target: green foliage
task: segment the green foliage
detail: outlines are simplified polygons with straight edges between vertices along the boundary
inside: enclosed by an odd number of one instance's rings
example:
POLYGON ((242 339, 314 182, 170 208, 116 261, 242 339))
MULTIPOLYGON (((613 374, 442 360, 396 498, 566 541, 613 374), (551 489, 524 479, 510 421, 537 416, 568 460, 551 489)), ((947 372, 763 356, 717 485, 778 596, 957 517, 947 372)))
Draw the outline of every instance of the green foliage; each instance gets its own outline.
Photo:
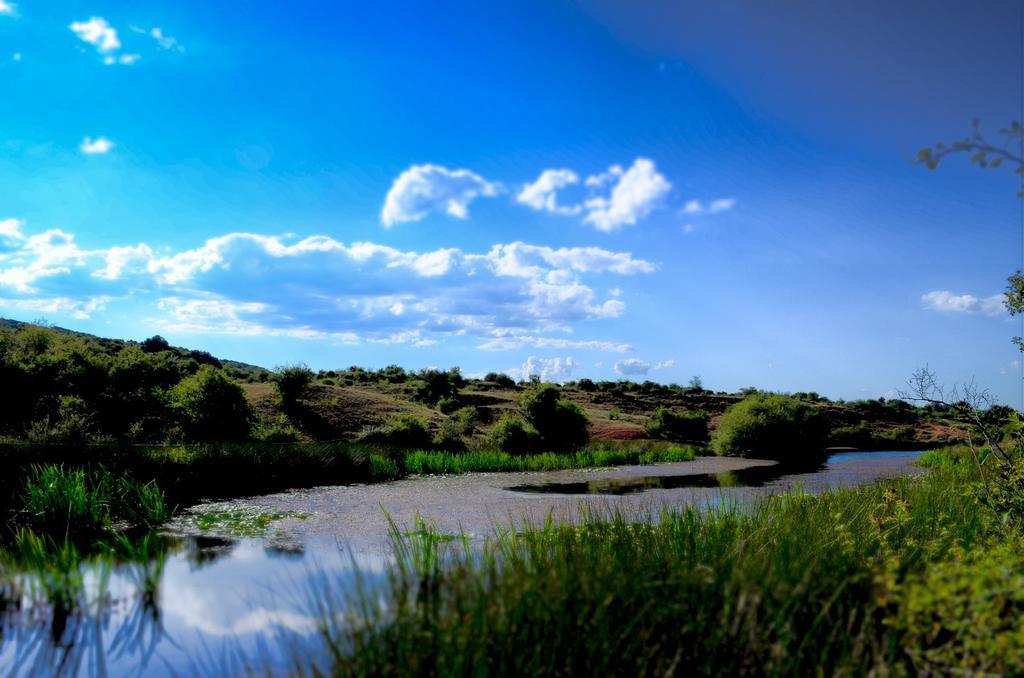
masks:
POLYGON ((414 394, 416 399, 433 405, 443 398, 456 398, 459 390, 465 386, 465 381, 458 367, 454 367, 446 371, 434 369, 425 369, 416 374, 418 382, 415 388, 414 394))
POLYGON ((276 368, 271 378, 285 408, 292 408, 305 396, 314 377, 314 373, 306 366, 301 364, 283 366, 276 368))
POLYGON ((167 520, 171 513, 163 494, 155 485, 139 483, 126 475, 114 475, 102 467, 95 470, 67 468, 55 465, 33 466, 26 479, 23 494, 23 511, 33 525, 50 529, 80 531, 95 531, 109 527, 115 520, 126 520, 134 524, 157 525, 167 520))
POLYGON ((634 448, 611 449, 605 448, 587 449, 572 453, 562 454, 547 452, 528 455, 494 450, 478 450, 454 454, 440 451, 411 451, 404 456, 403 465, 407 473, 417 475, 439 475, 475 472, 505 472, 542 471, 670 462, 691 461, 695 458, 694 449, 676 446, 658 446, 646 449, 634 448))
POLYGON ((551 383, 532 387, 521 396, 520 403, 526 420, 538 433, 541 445, 544 449, 558 451, 579 449, 585 446, 589 439, 586 416, 579 406, 561 399, 561 391, 551 383))
POLYGON ((539 443, 539 437, 536 431, 528 427, 519 417, 507 416, 498 421, 489 433, 489 442, 491 446, 500 451, 517 455, 527 454, 535 450, 539 443))
POLYGON ((494 372, 489 372, 484 376, 484 381, 490 382, 502 388, 510 389, 514 389, 516 385, 515 381, 510 377, 507 374, 494 372))
POLYGON ((419 418, 412 415, 400 415, 391 419, 387 425, 368 428, 359 436, 359 442, 364 444, 409 449, 430 449, 433 445, 433 440, 426 422, 419 418))
POLYGON ((890 622, 904 634, 903 644, 921 675, 1021 675, 1024 671, 1024 543, 1017 537, 989 548, 967 551, 955 547, 951 558, 913 576, 901 587, 895 618, 890 622))
POLYGON ((791 397, 779 394, 757 393, 728 408, 723 415, 711 443, 715 453, 722 455, 744 455, 775 459, 788 462, 804 462, 819 459, 822 455, 825 447, 826 431, 824 418, 817 407, 791 397))
POLYGON ((391 458, 378 454, 371 454, 369 458, 369 475, 371 480, 378 482, 398 479, 402 477, 401 471, 396 463, 391 458))
POLYGON ((219 371, 209 366, 203 366, 196 374, 184 379, 173 388, 171 394, 172 407, 179 417, 185 439, 192 441, 223 441, 244 440, 249 438, 252 427, 253 414, 242 388, 219 371))
POLYGON ((466 553, 458 540, 434 540, 433 558, 413 558, 414 544, 397 544, 398 572, 391 580, 386 611, 371 603, 359 607, 371 616, 352 626, 325 614, 321 631, 335 658, 334 672, 343 675, 671 675, 681 666, 694 675, 902 675, 976 668, 1019 673, 1021 563, 1018 555, 992 557, 972 571, 982 584, 972 591, 971 576, 959 574, 950 549, 981 553, 999 536, 1000 525, 963 491, 970 478, 938 472, 920 480, 901 479, 861 489, 828 491, 817 497, 797 493, 771 497, 752 505, 666 511, 656 515, 597 511, 572 524, 527 524, 507 531, 466 553), (942 647, 943 653, 914 654, 917 647, 942 647), (951 592, 951 599, 929 596, 928 589, 951 592), (973 611, 981 621, 972 629, 973 611))
POLYGON ((710 415, 702 410, 690 412, 676 412, 664 407, 658 407, 646 425, 645 429, 649 436, 677 442, 688 442, 705 443, 708 439, 708 426, 710 419, 710 415))

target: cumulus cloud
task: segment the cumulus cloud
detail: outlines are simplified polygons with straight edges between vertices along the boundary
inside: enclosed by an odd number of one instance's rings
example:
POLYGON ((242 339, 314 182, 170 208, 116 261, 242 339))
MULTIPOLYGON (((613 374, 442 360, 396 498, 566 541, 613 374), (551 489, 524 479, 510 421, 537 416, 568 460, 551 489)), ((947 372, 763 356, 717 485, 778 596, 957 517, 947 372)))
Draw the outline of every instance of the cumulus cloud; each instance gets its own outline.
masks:
MULTIPOLYGON (((90 250, 79 247, 73 234, 56 229, 28 235, 18 220, 0 221, 0 297, 19 299, 130 299, 148 306, 170 326, 193 331, 319 337, 345 342, 364 341, 426 345, 450 336, 476 336, 488 343, 497 340, 514 341, 524 346, 621 350, 624 346, 607 342, 544 337, 572 331, 579 324, 621 316, 626 302, 598 293, 595 279, 652 272, 655 266, 630 254, 594 248, 554 248, 517 242, 496 245, 483 253, 447 248, 424 252, 408 251, 370 242, 344 243, 322 235, 297 239, 236 232, 213 238, 192 249, 159 252, 146 243, 90 250)), ((486 346, 497 351, 502 342, 486 346)))
POLYGON ((106 137, 98 137, 94 139, 87 136, 83 140, 79 147, 82 152, 86 154, 104 154, 113 149, 114 143, 106 137))
POLYGON ((634 358, 624 360, 614 363, 614 371, 618 374, 625 376, 647 375, 650 371, 654 371, 671 368, 675 366, 675 360, 667 360, 652 364, 646 361, 634 358))
POLYGON ((583 209, 581 205, 566 206, 558 205, 557 194, 560 189, 579 183, 579 176, 573 171, 566 169, 549 169, 543 171, 535 182, 525 185, 516 198, 518 202, 539 211, 547 211, 558 214, 570 215, 579 214, 583 209))
POLYGON ((539 377, 541 381, 561 383, 570 379, 573 371, 577 365, 576 361, 571 357, 540 358, 530 355, 521 367, 507 370, 507 374, 517 380, 527 380, 533 376, 539 377))
POLYGON ((442 212, 459 219, 467 219, 469 204, 478 197, 492 197, 499 194, 500 184, 490 182, 466 169, 450 170, 439 165, 425 164, 411 166, 396 178, 387 194, 381 214, 381 221, 386 228, 401 223, 421 220, 432 212, 442 212))
POLYGON ((101 53, 106 53, 118 50, 122 46, 116 31, 103 17, 92 17, 86 21, 77 21, 70 24, 69 28, 83 41, 92 45, 101 53))
POLYGON ((936 290, 922 295, 922 301, 927 309, 945 312, 956 312, 996 316, 1004 311, 1004 295, 998 294, 983 298, 979 298, 969 294, 962 294, 958 295, 948 291, 936 290))
POLYGON ((0 219, 0 243, 4 248, 9 247, 16 247, 25 240, 25 236, 21 232, 22 221, 15 219, 9 218, 7 219, 0 219))
POLYGON ((587 213, 583 221, 593 225, 599 230, 607 232, 616 230, 624 226, 636 224, 640 220, 648 216, 670 190, 672 186, 665 177, 658 172, 653 161, 645 158, 637 158, 629 169, 624 171, 620 167, 614 166, 606 173, 588 178, 586 184, 593 187, 600 187, 610 183, 614 183, 608 196, 596 196, 585 200, 584 207, 587 213))
POLYGON ((714 200, 706 205, 698 200, 690 200, 683 207, 682 212, 689 215, 704 214, 717 214, 732 209, 736 203, 736 198, 723 198, 714 200))
POLYGON ((73 299, 65 297, 33 298, 28 299, 14 298, 0 298, 0 309, 8 309, 25 312, 59 314, 82 320, 89 318, 92 313, 103 310, 109 301, 109 298, 100 296, 81 299, 73 299))

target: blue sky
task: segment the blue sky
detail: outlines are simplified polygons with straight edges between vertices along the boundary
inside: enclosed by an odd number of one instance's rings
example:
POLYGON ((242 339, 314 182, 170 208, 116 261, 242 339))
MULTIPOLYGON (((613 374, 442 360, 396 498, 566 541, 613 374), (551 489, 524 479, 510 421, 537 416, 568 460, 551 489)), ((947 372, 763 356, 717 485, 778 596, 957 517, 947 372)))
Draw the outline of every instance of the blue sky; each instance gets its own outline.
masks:
POLYGON ((909 162, 918 148, 965 135, 976 116, 992 130, 1022 116, 1022 4, 1013 2, 793 3, 767 11, 761 3, 594 2, 454 3, 232 3, 3 0, 0 17, 0 315, 137 340, 159 332, 173 342, 268 366, 303 361, 313 367, 461 365, 466 372, 539 372, 550 378, 686 380, 700 374, 708 387, 810 390, 849 399, 889 394, 925 362, 949 382, 975 378, 1006 402, 1021 405, 1020 357, 1008 340, 1021 328, 998 304, 1006 276, 1021 265, 1022 204, 1009 171, 979 171, 960 157, 931 172, 909 162))

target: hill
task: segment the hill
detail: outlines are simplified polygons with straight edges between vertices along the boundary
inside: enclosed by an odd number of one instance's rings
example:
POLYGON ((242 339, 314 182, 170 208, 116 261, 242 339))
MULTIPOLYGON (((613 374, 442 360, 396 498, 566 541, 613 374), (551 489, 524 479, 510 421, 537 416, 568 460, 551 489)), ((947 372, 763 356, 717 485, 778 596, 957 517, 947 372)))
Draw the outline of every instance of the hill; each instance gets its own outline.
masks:
MULTIPOLYGON (((421 420, 435 433, 457 417, 468 442, 483 439, 496 422, 517 412, 521 396, 531 385, 493 372, 483 379, 463 378, 457 369, 409 371, 393 365, 376 371, 357 367, 309 373, 310 383, 299 400, 286 408, 274 387, 272 370, 182 347, 171 346, 159 336, 140 342, 103 338, 66 329, 0 319, 0 369, 7 387, 0 397, 0 431, 6 438, 55 442, 123 441, 152 443, 188 438, 189 424, 182 420, 182 382, 215 372, 238 385, 254 416, 254 436, 274 440, 353 440, 363 432, 403 416, 421 420)), ((583 409, 591 437, 600 440, 641 440, 664 434, 648 427, 659 407, 674 413, 706 413, 711 432, 724 411, 750 393, 725 393, 651 382, 581 380, 560 385, 562 397, 583 409)), ((883 399, 836 403, 812 393, 795 396, 821 409, 827 420, 832 445, 864 449, 926 447, 958 437, 941 411, 883 399)))

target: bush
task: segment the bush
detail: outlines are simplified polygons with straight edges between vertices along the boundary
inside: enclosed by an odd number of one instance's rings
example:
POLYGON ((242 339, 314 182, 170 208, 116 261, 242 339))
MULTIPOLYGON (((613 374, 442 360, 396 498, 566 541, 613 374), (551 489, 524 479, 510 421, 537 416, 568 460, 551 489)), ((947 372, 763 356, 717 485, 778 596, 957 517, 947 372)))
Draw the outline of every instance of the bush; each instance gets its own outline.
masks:
POLYGON ((411 415, 399 415, 391 420, 385 425, 366 429, 359 437, 359 442, 367 444, 408 449, 429 449, 433 447, 433 440, 426 423, 421 419, 411 415))
POLYGON ((922 675, 1021 675, 1024 670, 1024 545, 1015 540, 968 552, 955 548, 952 560, 934 565, 902 587, 895 624, 905 635, 904 644, 922 675))
POLYGON ((195 375, 185 378, 174 387, 171 394, 172 406, 178 415, 185 437, 192 441, 239 441, 249 439, 252 426, 253 414, 242 388, 219 371, 209 366, 203 366, 195 375))
POLYGON ((664 407, 659 407, 645 426, 646 431, 651 438, 660 438, 676 442, 708 442, 708 424, 710 420, 709 414, 702 410, 677 413, 664 407))
POLYGON ((141 342, 141 347, 144 352, 149 353, 154 353, 168 350, 171 347, 166 339, 159 335, 155 335, 141 342))
POLYGON ((458 367, 445 371, 430 369, 421 370, 417 375, 420 382, 415 389, 415 399, 433 405, 443 398, 457 398, 458 391, 465 385, 465 381, 458 367))
POLYGON ((278 367, 271 378, 285 408, 294 407, 300 399, 305 396, 315 374, 308 367, 303 364, 278 367))
POLYGON ((712 447, 718 455, 745 455, 775 459, 788 462, 816 460, 823 455, 826 437, 825 419, 817 407, 789 396, 766 393, 757 393, 730 407, 726 410, 712 439, 712 447))
POLYGON ((536 449, 539 437, 536 431, 527 427, 523 421, 517 417, 507 417, 500 420, 492 429, 489 434, 489 442, 500 451, 515 455, 520 455, 530 453, 536 449))
POLYGON ((505 388, 515 388, 516 384, 514 380, 509 376, 507 374, 494 372, 490 372, 485 375, 484 380, 488 382, 491 382, 500 387, 505 388))
POLYGON ((562 400, 559 389, 550 383, 530 388, 521 398, 521 404, 526 420, 539 434, 542 446, 546 449, 555 451, 578 450, 585 446, 589 440, 586 416, 580 407, 572 403, 562 400))

